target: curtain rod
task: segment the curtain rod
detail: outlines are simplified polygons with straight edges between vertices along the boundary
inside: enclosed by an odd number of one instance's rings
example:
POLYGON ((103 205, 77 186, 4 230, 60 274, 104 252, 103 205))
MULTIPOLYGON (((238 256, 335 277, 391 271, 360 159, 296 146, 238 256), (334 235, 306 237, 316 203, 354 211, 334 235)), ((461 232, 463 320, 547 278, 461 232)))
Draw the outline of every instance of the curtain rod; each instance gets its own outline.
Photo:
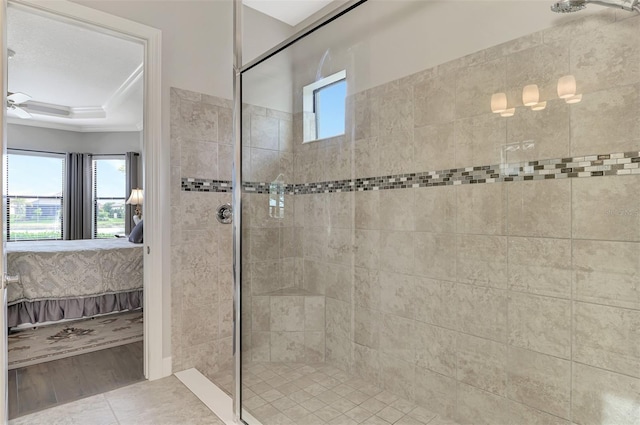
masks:
MULTIPOLYGON (((27 149, 11 148, 7 148, 8 151, 14 151, 29 152, 38 153, 59 154, 63 155, 69 152, 46 151, 27 149)), ((88 155, 99 156, 115 156, 124 155, 127 153, 101 153, 99 154, 87 153, 88 155)), ((137 151, 133 153, 137 156, 141 155, 137 151)))
POLYGON ((29 152, 40 153, 59 154, 64 154, 64 152, 47 151, 37 150, 26 149, 12 148, 7 148, 7 151, 14 151, 29 152))

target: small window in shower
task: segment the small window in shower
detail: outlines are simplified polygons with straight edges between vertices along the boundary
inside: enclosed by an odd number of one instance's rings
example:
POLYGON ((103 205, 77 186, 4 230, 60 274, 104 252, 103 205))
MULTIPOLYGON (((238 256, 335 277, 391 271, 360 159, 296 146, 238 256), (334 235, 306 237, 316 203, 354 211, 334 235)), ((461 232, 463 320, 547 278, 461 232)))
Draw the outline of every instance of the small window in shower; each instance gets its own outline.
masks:
POLYGON ((346 88, 346 71, 339 72, 308 85, 303 88, 303 104, 304 112, 303 116, 304 138, 304 143, 333 137, 345 134, 345 110, 346 88))

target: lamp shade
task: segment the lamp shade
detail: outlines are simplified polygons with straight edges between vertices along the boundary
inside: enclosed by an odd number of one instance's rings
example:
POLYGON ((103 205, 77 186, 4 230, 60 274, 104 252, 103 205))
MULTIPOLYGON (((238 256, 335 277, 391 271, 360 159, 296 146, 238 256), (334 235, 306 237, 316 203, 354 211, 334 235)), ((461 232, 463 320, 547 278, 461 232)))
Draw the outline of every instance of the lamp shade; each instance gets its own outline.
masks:
POLYGON ((504 112, 507 108, 507 98, 505 93, 494 93, 491 98, 491 109, 493 113, 500 113, 504 112))
POLYGON ((558 97, 564 99, 569 98, 575 96, 576 92, 576 81, 573 75, 562 76, 558 81, 557 88, 558 97))
POLYGON ((538 104, 539 100, 539 90, 537 84, 532 84, 530 85, 526 85, 523 89, 522 96, 524 106, 532 106, 538 104))
POLYGON ((143 204, 143 190, 141 189, 133 189, 130 196, 126 202, 126 204, 141 205, 143 204))

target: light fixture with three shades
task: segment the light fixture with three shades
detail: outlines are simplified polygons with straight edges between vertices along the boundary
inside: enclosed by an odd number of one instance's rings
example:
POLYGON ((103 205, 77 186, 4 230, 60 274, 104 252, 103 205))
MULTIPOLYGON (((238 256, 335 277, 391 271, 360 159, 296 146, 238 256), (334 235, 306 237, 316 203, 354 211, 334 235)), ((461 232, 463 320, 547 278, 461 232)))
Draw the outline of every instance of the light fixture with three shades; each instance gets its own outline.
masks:
MULTIPOLYGON (((562 76, 558 81, 557 88, 558 97, 565 100, 566 104, 573 104, 582 101, 582 94, 576 94, 576 81, 573 75, 562 76)), ((523 105, 529 107, 534 111, 545 110, 548 101, 540 101, 539 89, 536 83, 524 86, 522 93, 522 99, 523 105)), ((508 108, 508 105, 506 93, 494 93, 491 98, 491 109, 493 113, 498 113, 503 117, 512 117, 515 113, 515 107, 508 108)))

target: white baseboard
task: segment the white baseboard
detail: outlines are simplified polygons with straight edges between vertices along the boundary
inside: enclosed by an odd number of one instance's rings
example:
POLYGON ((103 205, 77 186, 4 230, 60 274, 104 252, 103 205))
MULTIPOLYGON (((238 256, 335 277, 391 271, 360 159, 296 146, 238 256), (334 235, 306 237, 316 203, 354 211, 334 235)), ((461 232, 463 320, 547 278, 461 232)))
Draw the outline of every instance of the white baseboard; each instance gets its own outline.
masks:
POLYGON ((172 372, 172 357, 170 356, 168 357, 163 358, 162 363, 162 371, 163 377, 171 376, 172 372))
POLYGON ((237 425, 234 419, 232 403, 232 398, 210 381, 207 378, 194 368, 175 373, 175 376, 215 414, 227 425, 237 425))

